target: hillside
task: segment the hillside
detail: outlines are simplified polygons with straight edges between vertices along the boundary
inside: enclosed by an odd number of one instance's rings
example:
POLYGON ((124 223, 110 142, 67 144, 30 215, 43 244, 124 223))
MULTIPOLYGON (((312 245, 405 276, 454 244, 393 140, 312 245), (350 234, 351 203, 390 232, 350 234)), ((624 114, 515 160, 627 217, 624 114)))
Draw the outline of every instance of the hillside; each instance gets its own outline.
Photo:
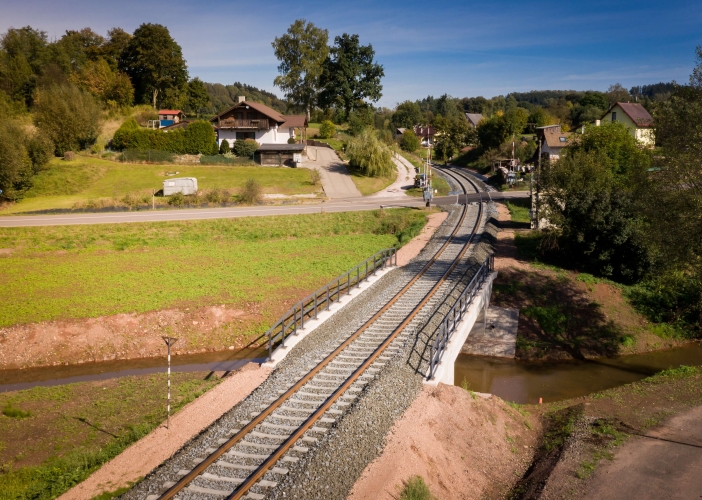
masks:
POLYGON ((287 109, 286 103, 273 93, 248 85, 236 82, 230 85, 225 85, 218 83, 204 83, 215 111, 218 113, 233 105, 236 101, 238 96, 245 96, 247 100, 262 103, 284 114, 287 109))

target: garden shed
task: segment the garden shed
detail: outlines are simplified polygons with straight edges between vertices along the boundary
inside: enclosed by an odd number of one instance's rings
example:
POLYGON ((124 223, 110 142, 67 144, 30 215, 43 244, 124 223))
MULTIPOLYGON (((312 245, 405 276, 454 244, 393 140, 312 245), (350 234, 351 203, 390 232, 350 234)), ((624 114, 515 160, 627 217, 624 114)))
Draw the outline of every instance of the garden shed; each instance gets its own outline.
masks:
POLYGON ((163 193, 165 197, 173 194, 180 193, 184 195, 189 195, 196 194, 198 190, 197 179, 190 177, 186 177, 182 178, 176 178, 164 180, 163 185, 163 193))
POLYGON ((297 143, 295 144, 264 144, 258 147, 258 152, 260 155, 260 162, 262 166, 287 166, 296 167, 295 160, 296 154, 301 158, 305 151, 305 144, 297 143))

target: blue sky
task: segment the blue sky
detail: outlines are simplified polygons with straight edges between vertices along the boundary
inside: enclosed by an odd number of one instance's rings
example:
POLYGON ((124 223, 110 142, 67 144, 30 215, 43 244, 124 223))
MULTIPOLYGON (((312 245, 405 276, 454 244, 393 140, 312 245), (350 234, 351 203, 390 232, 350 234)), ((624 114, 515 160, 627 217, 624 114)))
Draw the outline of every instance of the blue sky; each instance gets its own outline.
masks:
POLYGON ((653 1, 627 2, 605 1, 515 2, 436 1, 432 2, 398 1, 303 2, 269 0, 265 2, 169 0, 127 0, 106 2, 101 0, 3 0, 0 4, 0 30, 28 25, 46 31, 51 38, 58 38, 67 30, 89 26, 101 34, 118 25, 131 32, 143 22, 163 23, 182 47, 191 74, 209 82, 232 83, 236 80, 281 94, 272 84, 278 65, 270 45, 275 36, 280 36, 295 19, 304 18, 329 31, 330 39, 345 32, 359 34, 363 44, 373 44, 377 61, 385 66, 384 90, 380 105, 391 107, 404 100, 446 93, 458 97, 482 95, 486 97, 517 91, 549 89, 604 90, 617 81, 626 87, 672 80, 686 83, 695 61, 694 48, 702 43, 702 2, 653 1))

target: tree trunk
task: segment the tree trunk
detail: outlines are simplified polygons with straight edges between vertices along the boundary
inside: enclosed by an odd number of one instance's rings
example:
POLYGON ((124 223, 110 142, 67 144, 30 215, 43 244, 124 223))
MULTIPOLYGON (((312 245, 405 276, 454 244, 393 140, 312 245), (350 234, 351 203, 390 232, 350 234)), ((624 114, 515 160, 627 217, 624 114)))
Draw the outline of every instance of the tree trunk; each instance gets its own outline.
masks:
POLYGON ((156 109, 158 91, 158 89, 154 89, 153 91, 152 104, 153 108, 156 109))
POLYGON ((311 119, 311 106, 308 104, 306 108, 306 113, 308 123, 311 119))

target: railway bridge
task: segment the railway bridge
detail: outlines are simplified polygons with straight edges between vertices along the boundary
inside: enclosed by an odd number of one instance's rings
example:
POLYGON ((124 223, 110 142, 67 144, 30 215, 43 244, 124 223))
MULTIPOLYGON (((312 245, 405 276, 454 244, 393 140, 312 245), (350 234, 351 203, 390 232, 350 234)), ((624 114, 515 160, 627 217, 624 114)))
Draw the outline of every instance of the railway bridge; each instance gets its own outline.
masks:
POLYGON ((364 468, 381 450, 385 434, 418 394, 424 383, 453 382, 453 362, 481 310, 488 306, 494 276, 489 236, 494 229, 489 220, 491 208, 482 183, 453 168, 441 171, 464 196, 465 204, 451 206, 449 216, 417 258, 404 267, 396 268, 394 248, 379 253, 298 303, 268 331, 269 365, 274 368, 266 382, 122 497, 137 500, 186 499, 345 498, 364 468))

